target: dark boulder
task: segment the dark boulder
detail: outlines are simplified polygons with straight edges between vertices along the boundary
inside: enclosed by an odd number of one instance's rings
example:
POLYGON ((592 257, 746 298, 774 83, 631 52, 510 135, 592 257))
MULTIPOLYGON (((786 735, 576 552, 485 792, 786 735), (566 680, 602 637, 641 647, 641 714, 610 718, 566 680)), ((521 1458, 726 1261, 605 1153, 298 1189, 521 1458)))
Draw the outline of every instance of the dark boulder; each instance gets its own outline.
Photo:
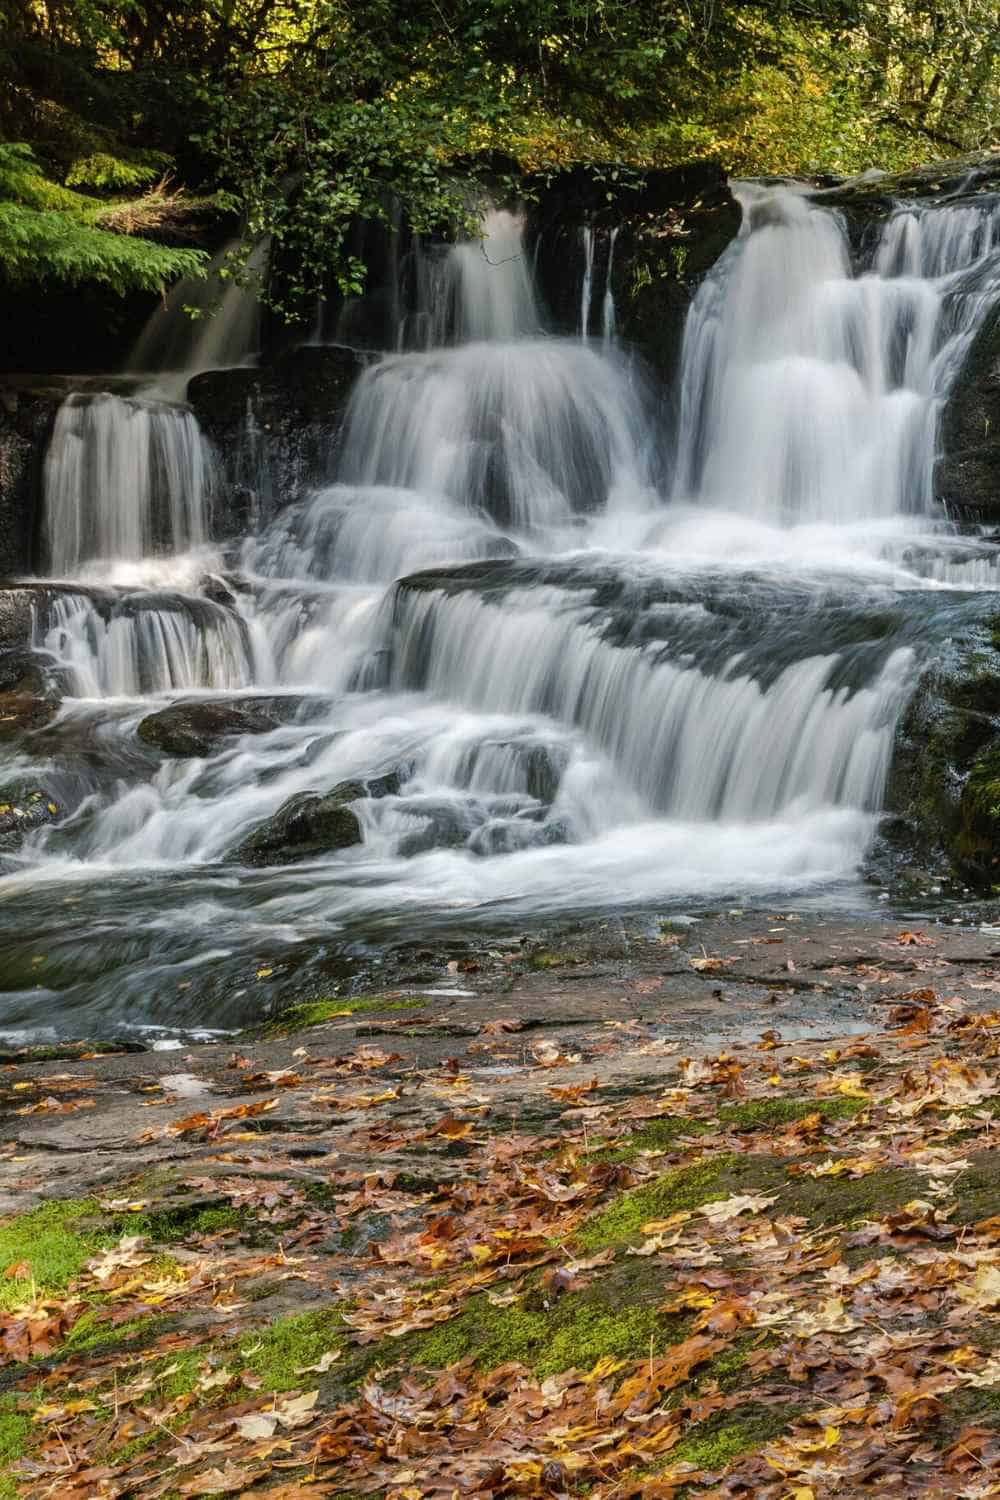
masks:
POLYGON ((924 673, 897 732, 884 801, 886 813, 870 862, 870 872, 885 883, 927 887, 930 883, 956 882, 984 891, 1000 884, 1000 615, 983 616, 981 603, 970 599, 941 653, 924 673))
POLYGON ((217 752, 228 738, 246 734, 267 733, 294 717, 301 704, 301 698, 249 698, 218 701, 202 700, 175 703, 142 719, 137 732, 143 742, 165 754, 183 757, 206 757, 217 752))
POLYGON ((363 781, 341 782, 325 794, 300 793, 287 800, 272 817, 239 845, 234 857, 246 866, 279 866, 315 858, 362 843, 360 820, 349 804, 362 798, 392 795, 399 791, 400 777, 398 771, 363 781))

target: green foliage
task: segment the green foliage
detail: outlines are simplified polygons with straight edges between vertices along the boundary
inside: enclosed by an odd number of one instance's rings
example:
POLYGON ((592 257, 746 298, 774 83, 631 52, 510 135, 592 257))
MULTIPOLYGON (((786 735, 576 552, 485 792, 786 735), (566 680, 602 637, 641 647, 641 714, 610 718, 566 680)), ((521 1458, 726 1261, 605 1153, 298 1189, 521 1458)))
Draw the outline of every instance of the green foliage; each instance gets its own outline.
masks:
POLYGON ((361 290, 366 269, 357 226, 405 218, 416 233, 454 232, 476 221, 470 174, 495 191, 522 191, 527 174, 584 164, 644 168, 715 155, 730 172, 854 172, 873 165, 891 170, 992 145, 1000 100, 995 5, 982 0, 728 0, 702 7, 648 0, 236 0, 42 0, 9 8, 8 45, 0 61, 0 136, 31 143, 33 159, 6 145, 0 168, 0 265, 8 278, 96 279, 116 289, 157 286, 192 269, 194 252, 131 238, 178 222, 177 206, 153 185, 173 165, 186 187, 237 213, 244 223, 246 255, 263 234, 270 235, 278 274, 268 295, 288 312, 300 311, 333 279, 347 295, 361 290))
POLYGON ((158 166, 146 161, 127 161, 106 152, 95 152, 74 162, 66 175, 65 182, 68 187, 81 186, 103 189, 120 189, 137 188, 155 180, 158 174, 158 166))
POLYGON ((102 205, 49 180, 41 171, 29 146, 22 143, 0 143, 0 275, 14 284, 52 279, 73 285, 88 281, 100 283, 121 294, 131 290, 157 291, 179 276, 197 275, 206 258, 201 251, 170 248, 96 227, 94 220, 102 205))

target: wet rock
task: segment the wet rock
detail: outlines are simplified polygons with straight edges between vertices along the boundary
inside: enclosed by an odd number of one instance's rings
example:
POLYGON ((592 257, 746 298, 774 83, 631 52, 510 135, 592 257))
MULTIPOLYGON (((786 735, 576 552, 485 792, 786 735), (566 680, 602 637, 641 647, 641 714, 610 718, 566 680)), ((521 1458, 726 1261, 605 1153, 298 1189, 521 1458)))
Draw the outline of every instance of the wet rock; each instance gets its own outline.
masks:
POLYGON ((618 334, 641 353, 658 374, 669 381, 676 371, 686 314, 698 285, 739 231, 741 214, 720 164, 709 161, 669 169, 635 173, 609 168, 575 168, 539 183, 528 232, 542 293, 561 333, 579 332, 584 272, 582 232, 586 226, 594 229, 591 334, 600 338, 603 296, 610 264, 618 334), (616 231, 612 252, 611 231, 616 231))
MULTIPOLYGON (((33 561, 33 543, 40 509, 42 464, 55 413, 61 400, 61 395, 4 385, 0 387, 0 577, 10 577, 30 571, 33 561)), ((4 633, 0 620, 0 639, 4 633)))
POLYGON ((400 781, 399 772, 390 773, 363 781, 346 781, 338 784, 325 794, 300 793, 287 800, 270 819, 242 842, 235 852, 235 857, 244 864, 254 866, 277 866, 311 859, 362 843, 361 824, 349 804, 365 797, 383 797, 398 792, 400 781))
POLYGON ((0 649, 0 693, 27 694, 41 696, 45 693, 47 685, 44 660, 31 650, 18 648, 7 650, 0 649))
MULTIPOLYGON (((898 730, 885 795, 886 816, 869 863, 871 873, 884 883, 928 884, 942 879, 986 890, 1000 884, 1000 615, 956 620, 956 631, 936 662, 924 674, 898 730)), ((971 600, 964 608, 970 616, 983 605, 971 600)))
POLYGON ((407 858, 436 849, 459 848, 464 847, 476 830, 483 826, 488 816, 486 808, 476 798, 450 799, 420 796, 407 799, 402 811, 422 821, 422 825, 403 835, 398 846, 399 855, 407 858))
POLYGON ((57 704, 50 700, 28 693, 0 692, 0 742, 18 739, 23 735, 43 728, 51 722, 58 710, 57 704))
POLYGON ((221 539, 240 537, 267 524, 280 508, 333 476, 337 434, 350 391, 365 362, 359 353, 339 346, 292 348, 261 367, 207 372, 190 380, 187 395, 200 425, 216 451, 220 465, 221 487, 213 502, 212 535, 221 539))
POLYGON ((56 822, 62 811, 49 792, 31 780, 19 779, 0 786, 0 854, 15 852, 20 848, 26 836, 35 829, 56 822))
POLYGON ((941 456, 936 468, 935 481, 936 495, 952 518, 965 522, 992 523, 1000 522, 1000 307, 989 314, 974 339, 963 366, 956 379, 942 413, 940 431, 941 456))
POLYGON ((302 701, 297 698, 249 698, 218 701, 198 701, 175 703, 142 719, 137 732, 143 742, 165 754, 183 757, 206 757, 219 751, 227 739, 238 735, 267 733, 294 718, 302 701))

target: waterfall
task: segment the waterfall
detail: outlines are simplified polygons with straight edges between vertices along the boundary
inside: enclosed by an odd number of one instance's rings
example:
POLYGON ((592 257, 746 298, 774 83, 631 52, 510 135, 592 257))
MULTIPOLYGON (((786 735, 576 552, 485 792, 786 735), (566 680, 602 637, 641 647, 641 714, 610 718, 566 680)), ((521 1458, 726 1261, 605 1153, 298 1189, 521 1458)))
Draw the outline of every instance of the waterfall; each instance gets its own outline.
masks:
POLYGON ((682 357, 676 497, 778 523, 876 520, 931 511, 937 406, 958 366, 984 302, 995 297, 995 244, 1000 214, 994 201, 952 208, 899 209, 884 224, 872 265, 854 275, 845 223, 836 213, 813 206, 804 190, 743 184, 738 191, 744 214, 742 233, 700 289, 686 327, 682 357))
POLYGON ((207 514, 213 467, 195 418, 188 409, 105 394, 90 396, 70 394, 58 411, 44 466, 44 528, 49 567, 55 577, 75 576, 84 565, 136 561, 161 548, 177 554, 203 545, 207 536, 207 514))
MULTIPOLYGON (((597 233, 592 225, 584 225, 580 231, 583 254, 583 271, 579 319, 579 336, 584 343, 589 339, 593 315, 595 265, 597 246, 597 233)), ((604 269, 604 290, 601 300, 601 313, 600 322, 602 343, 607 347, 614 337, 616 329, 616 310, 613 289, 613 279, 615 248, 620 226, 614 226, 607 235, 607 253, 604 269)))
MULTIPOLYGON (((265 989, 245 977, 286 948, 291 988, 302 943, 326 953, 390 924, 533 919, 628 905, 780 899, 850 889, 877 827, 896 728, 920 669, 955 624, 953 590, 997 586, 995 550, 986 538, 953 537, 933 514, 931 483, 937 410, 1000 283, 1000 216, 995 199, 898 206, 857 250, 841 217, 794 186, 739 184, 743 230, 699 289, 684 329, 677 433, 617 339, 613 287, 627 244, 616 229, 584 230, 578 337, 546 336, 518 213, 489 209, 481 236, 402 255, 391 345, 360 374, 346 409, 333 482, 298 500, 241 545, 238 577, 205 583, 212 467, 190 411, 156 399, 73 396, 59 412, 45 468, 45 534, 52 572, 71 581, 36 607, 35 640, 89 738, 85 796, 64 823, 32 831, 9 870, 19 901, 0 902, 0 926, 15 909, 54 946, 43 893, 61 880, 87 892, 120 878, 118 905, 86 920, 68 903, 58 918, 78 950, 65 990, 81 1018, 123 1012, 137 1025, 202 1019, 207 995, 238 1021, 250 1020, 265 989), (271 869, 242 870, 243 844, 294 798, 347 783, 362 842, 271 869), (137 731, 144 714, 209 698, 218 732, 203 754, 160 758, 137 731), (295 710, 248 725, 228 699, 293 697, 295 710)), ((38 1002, 34 982, 16 1001, 30 1018, 38 1002)), ((183 368, 210 357, 186 344, 183 368)))
POLYGON ((616 494, 641 494, 648 483, 648 446, 640 403, 624 368, 575 342, 550 340, 495 341, 427 353, 391 356, 363 372, 346 412, 341 477, 347 484, 397 487, 441 497, 461 507, 490 514, 499 525, 523 529, 561 525, 579 514, 603 509, 616 494))
POLYGON ((616 309, 613 288, 614 256, 619 227, 615 226, 609 233, 608 254, 605 282, 605 289, 602 305, 602 339, 606 347, 612 341, 616 330, 616 309))

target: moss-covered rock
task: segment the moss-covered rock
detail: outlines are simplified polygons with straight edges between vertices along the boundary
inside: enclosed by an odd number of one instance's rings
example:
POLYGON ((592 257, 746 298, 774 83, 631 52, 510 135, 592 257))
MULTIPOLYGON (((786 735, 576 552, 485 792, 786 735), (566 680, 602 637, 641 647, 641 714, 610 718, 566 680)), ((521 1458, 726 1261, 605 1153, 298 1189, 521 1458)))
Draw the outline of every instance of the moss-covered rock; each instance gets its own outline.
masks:
POLYGON ((146 716, 140 721, 137 733, 143 742, 165 754, 182 757, 204 757, 218 751, 228 739, 239 735, 268 733, 294 716, 302 700, 288 696, 276 698, 243 698, 218 701, 204 700, 176 703, 146 716))

